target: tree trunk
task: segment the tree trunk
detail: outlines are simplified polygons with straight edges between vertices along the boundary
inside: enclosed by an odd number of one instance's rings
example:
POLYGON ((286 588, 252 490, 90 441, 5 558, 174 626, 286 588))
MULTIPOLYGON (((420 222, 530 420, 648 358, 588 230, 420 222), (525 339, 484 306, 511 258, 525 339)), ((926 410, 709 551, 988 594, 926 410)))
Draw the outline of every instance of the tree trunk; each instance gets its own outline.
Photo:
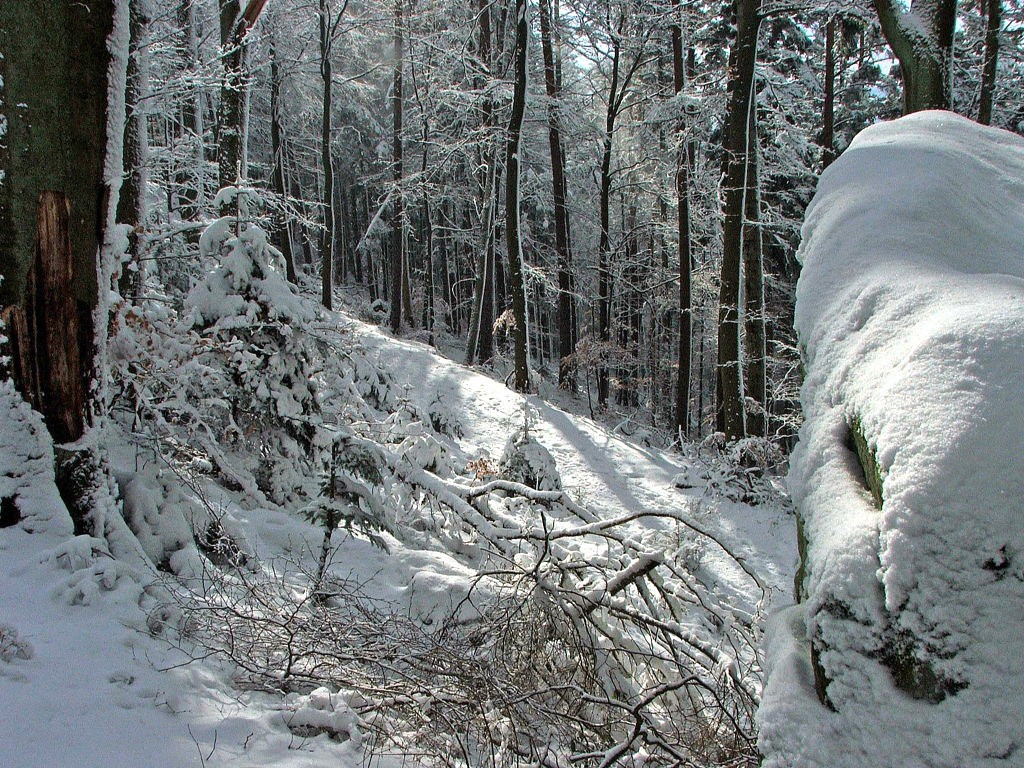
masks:
MULTIPOLYGON (((205 139, 205 123, 201 90, 194 84, 190 84, 182 106, 184 126, 190 134, 189 138, 194 145, 192 174, 183 169, 178 174, 177 181, 179 186, 177 194, 180 215, 183 220, 192 221, 198 217, 205 193, 204 167, 206 162, 205 139), (189 178, 191 174, 192 179, 190 186, 189 178)), ((180 55, 185 69, 193 70, 199 66, 199 47, 194 4, 190 2, 180 2, 176 18, 183 35, 180 46, 180 55)))
POLYGON ((141 288, 143 266, 141 259, 142 233, 147 217, 145 193, 148 145, 145 98, 148 81, 148 65, 143 38, 149 20, 143 15, 138 0, 130 2, 130 53, 127 65, 126 92, 126 117, 123 141, 123 180, 118 202, 117 221, 132 227, 129 237, 129 250, 132 270, 124 267, 118 281, 119 292, 125 297, 138 298, 141 288))
POLYGON ((285 263, 287 280, 293 283, 297 282, 294 257, 292 247, 292 224, 289 209, 287 189, 285 182, 284 148, 282 138, 281 115, 281 80, 275 46, 272 40, 270 47, 271 72, 270 95, 271 124, 270 129, 272 157, 272 181, 274 191, 280 199, 283 209, 278 221, 278 228, 275 234, 275 244, 282 253, 285 263))
POLYGON ((736 0, 736 39, 730 53, 726 125, 724 189, 723 246, 719 303, 717 384, 718 402, 716 425, 729 441, 745 437, 742 376, 740 352, 740 318, 739 303, 742 251, 744 207, 749 143, 747 139, 748 123, 752 102, 758 30, 760 21, 758 0, 736 0))
POLYGON ((985 43, 983 70, 981 84, 978 123, 985 125, 990 125, 992 116, 992 105, 997 73, 998 56, 1002 9, 1002 0, 987 0, 987 25, 985 43))
POLYGON ((548 131, 552 170, 555 240, 558 269, 558 291, 559 386, 571 390, 574 385, 573 371, 568 359, 574 351, 572 322, 571 258, 568 236, 568 218, 566 210, 566 186, 559 114, 559 101, 560 95, 556 74, 550 15, 550 0, 539 0, 539 11, 546 94, 548 98, 548 131))
MULTIPOLYGON (((691 161, 688 142, 682 141, 688 128, 686 119, 682 119, 679 125, 680 148, 678 153, 675 186, 677 207, 678 263, 679 291, 678 299, 679 321, 678 354, 678 370, 674 416, 674 427, 677 435, 689 436, 689 399, 691 370, 692 306, 691 276, 692 266, 689 197, 689 173, 691 161)), ((675 94, 681 93, 685 83, 681 20, 677 17, 672 29, 673 83, 675 94)), ((674 13, 679 14, 679 1, 674 0, 674 13)))
POLYGON ((905 114, 928 109, 950 109, 952 102, 952 52, 956 15, 956 0, 913 0, 907 13, 897 0, 873 0, 885 38, 899 60, 904 86, 903 102, 905 114))
POLYGON ((528 327, 520 225, 519 197, 520 185, 520 139, 525 110, 527 75, 527 59, 528 29, 526 15, 526 0, 516 0, 515 9, 516 17, 515 81, 506 152, 506 239, 510 288, 514 326, 513 330, 514 352, 514 390, 525 393, 530 387, 528 356, 528 327))
MULTIPOLYGON (((241 144, 244 89, 243 54, 244 27, 240 22, 241 11, 238 0, 219 0, 219 9, 221 52, 224 71, 222 80, 217 125, 218 155, 218 183, 220 188, 235 185, 241 174, 241 144)), ((227 215, 228 209, 222 209, 218 215, 227 215)))
MULTIPOLYGON (((610 82, 602 156, 600 183, 600 232, 598 250, 598 338, 602 345, 602 358, 611 339, 610 324, 611 285, 610 264, 611 255, 610 230, 611 162, 615 121, 617 114, 617 103, 620 57, 619 37, 614 34, 612 45, 612 73, 610 82)), ((598 406, 606 408, 610 389, 609 370, 603 361, 597 368, 598 406)))
POLYGON ((322 240, 321 261, 322 304, 328 310, 332 309, 333 299, 333 264, 335 225, 334 216, 334 172, 331 147, 332 77, 331 47, 332 49, 331 32, 332 21, 329 0, 319 0, 320 64, 323 92, 321 131, 321 159, 324 177, 324 189, 322 201, 324 220, 324 235, 322 240))
MULTIPOLYGON (((496 147, 490 146, 490 133, 493 121, 493 101, 486 93, 481 104, 482 124, 485 138, 481 153, 483 161, 482 178, 479 184, 483 198, 483 211, 481 217, 481 233, 472 311, 469 322, 466 364, 471 366, 474 362, 485 363, 493 356, 493 324, 495 240, 495 209, 498 197, 498 187, 496 147)), ((489 0, 479 0, 478 54, 485 70, 483 74, 488 80, 491 75, 491 5, 489 0)), ((480 77, 478 86, 485 89, 490 85, 480 77)))
POLYGON ((758 173, 757 113, 756 100, 752 95, 747 132, 747 164, 744 199, 744 217, 742 250, 744 281, 744 380, 745 400, 753 404, 746 414, 747 435, 766 437, 766 339, 763 264, 763 245, 760 216, 760 193, 758 173))
POLYGON ((97 257, 106 216, 107 192, 103 172, 107 145, 108 39, 113 23, 115 2, 95 0, 88 6, 56 0, 29 2, 0 2, 0 72, 8 131, 0 145, 0 170, 5 174, 0 189, 0 300, 10 339, 13 380, 26 399, 41 411, 56 442, 73 441, 82 435, 93 351, 92 311, 97 305, 97 257))
POLYGON ((835 29, 836 21, 834 17, 830 17, 826 25, 826 49, 824 82, 823 126, 821 135, 822 157, 822 169, 827 168, 835 158, 834 143, 835 69, 835 29))
POLYGON ((393 117, 393 155, 394 211, 391 247, 391 264, 392 280, 390 322, 392 330, 396 334, 400 332, 403 319, 403 274, 405 270, 404 245, 404 205, 401 186, 403 172, 402 161, 403 144, 402 140, 403 102, 403 0, 395 0, 393 48, 394 62, 392 103, 393 117))

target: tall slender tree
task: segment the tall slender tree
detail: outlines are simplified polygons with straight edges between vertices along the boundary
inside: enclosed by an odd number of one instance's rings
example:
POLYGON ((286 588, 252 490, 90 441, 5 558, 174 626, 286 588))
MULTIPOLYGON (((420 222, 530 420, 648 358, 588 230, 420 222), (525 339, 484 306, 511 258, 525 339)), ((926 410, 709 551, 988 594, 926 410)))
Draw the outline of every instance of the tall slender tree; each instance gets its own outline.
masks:
POLYGON ((566 188, 564 150, 562 145, 560 111, 560 89, 557 77, 554 49, 550 0, 539 0, 539 14, 547 107, 549 148, 551 157, 556 257, 557 261, 558 299, 559 387, 571 388, 573 383, 572 367, 568 360, 574 349, 574 328, 572 308, 571 257, 569 246, 569 225, 566 204, 566 188))
POLYGON ((513 333, 514 355, 514 389, 525 393, 530 387, 528 352, 528 326, 519 203, 520 189, 520 157, 521 135, 526 103, 528 33, 526 0, 515 0, 514 90, 506 150, 506 239, 510 287, 514 324, 513 333))
POLYGON ((393 216, 391 248, 391 298, 390 321, 392 330, 397 334, 401 329, 403 320, 404 288, 406 279, 406 262, 404 250, 404 203, 402 190, 403 166, 403 15, 403 0, 394 0, 393 59, 394 63, 392 92, 393 144, 392 162, 393 194, 393 216))
POLYGON ((735 0, 736 37, 729 55, 724 171, 723 250, 719 302, 717 386, 717 428, 730 440, 745 437, 741 351, 740 293, 745 203, 749 168, 748 157, 750 146, 748 131, 753 102, 757 39, 761 21, 760 0, 735 0))
POLYGON ((1002 0, 987 0, 987 19, 983 66, 978 117, 978 122, 984 125, 991 125, 992 113, 992 106, 997 72, 1000 32, 1002 21, 1002 0))
POLYGON ((320 73, 322 81, 322 101, 320 145, 322 170, 324 179, 322 205, 324 221, 324 232, 321 241, 321 289, 323 306, 330 310, 333 302, 333 276, 335 217, 334 194, 335 175, 331 143, 332 131, 332 110, 333 80, 331 59, 334 27, 330 0, 319 0, 318 15, 319 31, 320 73))
POLYGON ((763 247, 760 208, 759 157, 757 127, 757 109, 756 96, 752 93, 748 113, 746 167, 744 186, 744 205, 742 243, 744 343, 743 366, 744 402, 750 406, 745 410, 747 435, 765 437, 767 428, 765 296, 764 284, 763 247))
MULTIPOLYGON (((678 307, 679 319, 676 399, 674 413, 674 423, 676 434, 685 436, 689 435, 689 401, 691 368, 692 310, 692 291, 691 287, 692 257, 689 193, 689 177, 692 160, 691 145, 686 136, 689 125, 684 112, 678 127, 679 145, 675 178, 675 190, 677 207, 678 267, 678 307)), ((673 72, 673 89, 677 96, 682 93, 685 82, 682 25, 679 0, 673 0, 672 50, 673 72)))

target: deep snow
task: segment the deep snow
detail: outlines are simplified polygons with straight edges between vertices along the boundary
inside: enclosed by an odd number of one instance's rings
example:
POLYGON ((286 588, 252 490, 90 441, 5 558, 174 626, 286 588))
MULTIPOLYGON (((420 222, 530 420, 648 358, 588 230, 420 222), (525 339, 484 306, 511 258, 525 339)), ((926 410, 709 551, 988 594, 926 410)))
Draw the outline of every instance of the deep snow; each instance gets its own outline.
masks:
MULTIPOLYGON (((53 486, 50 454, 38 420, 4 384, 0 433, 1 495, 11 495, 19 485, 25 521, 0 533, 0 622, 31 648, 31 657, 0 661, 0 740, 4 766, 237 765, 312 766, 326 763, 357 766, 365 759, 355 738, 339 743, 323 735, 301 738, 287 724, 349 723, 351 711, 325 692, 284 698, 238 689, 231 684, 231 669, 213 659, 187 662, 181 653, 147 631, 147 614, 156 603, 144 586, 152 576, 128 565, 115 566, 102 541, 72 537, 66 512, 53 486)), ((427 412, 439 397, 463 427, 457 447, 465 458, 486 458, 496 466, 509 435, 522 425, 525 400, 532 414, 530 432, 554 457, 564 489, 602 516, 668 509, 685 512, 743 559, 777 597, 787 600, 792 569, 793 519, 776 506, 752 507, 707 496, 700 485, 684 492, 671 482, 685 467, 680 457, 640 446, 588 420, 556 408, 535 397, 523 398, 492 379, 450 361, 418 342, 395 340, 380 329, 330 314, 331 321, 347 326, 363 346, 407 388, 408 397, 427 412)), ((365 538, 335 534, 334 575, 359 581, 373 598, 395 605, 426 627, 438 626, 468 592, 474 573, 449 552, 405 546, 390 538, 390 555, 370 545, 365 538)), ((245 533, 245 543, 261 558, 314 558, 323 533, 296 514, 262 507, 240 492, 229 492, 211 482, 202 488, 209 502, 245 533)), ((705 541, 702 567, 725 601, 753 611, 762 596, 742 570, 713 544, 705 541)), ((156 480, 145 454, 117 444, 110 451, 122 482, 134 476, 139 498, 156 480)), ((177 505, 187 505, 188 488, 178 497, 177 505)), ((195 557, 193 548, 175 556, 195 557)))
POLYGON ((1024 764, 1024 606, 1024 456, 1020 449, 1024 407, 1024 139, 944 112, 927 112, 867 128, 824 175, 807 214, 799 257, 804 265, 797 291, 796 324, 808 370, 801 398, 806 418, 790 467, 791 491, 807 535, 803 604, 776 617, 768 646, 768 682, 759 716, 761 745, 768 768, 894 766, 1003 766, 1024 764), (912 697, 893 683, 893 651, 903 665, 931 671, 946 698, 938 703, 912 697), (857 421, 876 457, 883 486, 882 509, 876 509, 848 440, 857 421), (834 712, 817 702, 808 643, 818 648, 834 712))

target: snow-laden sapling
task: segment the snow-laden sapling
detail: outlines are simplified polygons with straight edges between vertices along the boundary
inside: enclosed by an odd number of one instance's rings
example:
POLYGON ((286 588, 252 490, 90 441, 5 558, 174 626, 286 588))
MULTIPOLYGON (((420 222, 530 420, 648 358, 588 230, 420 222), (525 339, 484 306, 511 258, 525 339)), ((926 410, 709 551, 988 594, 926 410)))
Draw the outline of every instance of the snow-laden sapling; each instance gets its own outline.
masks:
POLYGON ((524 413, 523 424, 507 441, 499 463, 500 478, 522 484, 540 491, 561 490, 561 482, 555 461, 548 450, 530 433, 530 417, 528 406, 524 404, 524 413))
POLYGON ((428 414, 431 425, 435 431, 453 439, 461 439, 463 435, 463 425, 453 410, 448 397, 439 389, 428 406, 428 414))
POLYGON ((212 400, 227 400, 222 426, 226 440, 259 457, 253 470, 259 488, 280 503, 299 493, 310 466, 315 433, 320 420, 320 407, 314 381, 316 353, 306 328, 315 312, 304 302, 275 265, 279 255, 258 226, 240 223, 232 216, 215 221, 204 233, 200 244, 204 255, 218 257, 220 263, 193 288, 185 301, 193 327, 213 342, 211 354, 219 356, 226 375, 222 391, 205 393, 212 400))
POLYGON ((324 534, 313 587, 314 593, 325 599, 324 580, 330 556, 332 535, 339 526, 366 535, 370 542, 386 551, 387 545, 378 534, 382 531, 391 531, 378 489, 384 485, 385 458, 380 448, 373 442, 357 437, 348 430, 343 430, 332 438, 329 449, 324 451, 320 491, 313 503, 303 509, 303 514, 313 523, 322 527, 324 534))
POLYGON ((26 640, 20 637, 18 632, 13 626, 6 624, 0 624, 0 661, 9 663, 15 659, 28 660, 32 658, 34 654, 33 646, 26 640))

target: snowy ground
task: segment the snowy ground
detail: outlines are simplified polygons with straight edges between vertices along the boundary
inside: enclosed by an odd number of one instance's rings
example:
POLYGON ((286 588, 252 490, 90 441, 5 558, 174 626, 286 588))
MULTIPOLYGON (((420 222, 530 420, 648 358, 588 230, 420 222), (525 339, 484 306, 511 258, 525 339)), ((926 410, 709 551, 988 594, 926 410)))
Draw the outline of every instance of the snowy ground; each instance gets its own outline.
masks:
MULTIPOLYGON (((67 765, 96 766, 273 765, 277 766, 356 765, 364 759, 353 739, 339 744, 325 736, 299 737, 286 727, 295 716, 296 702, 265 694, 239 691, 229 683, 230 671, 212 660, 189 662, 146 631, 146 609, 153 603, 128 571, 102 570, 106 557, 92 559, 65 553, 68 530, 41 522, 31 535, 23 524, 0 531, 0 632, 27 645, 10 644, 12 659, 0 661, 0 765, 11 768, 67 765)), ((795 542, 792 518, 774 506, 760 508, 704 497, 702 487, 680 491, 671 482, 683 467, 679 459, 612 434, 590 420, 564 412, 536 398, 528 398, 533 433, 555 458, 567 492, 604 517, 664 509, 685 510, 737 555, 771 587, 775 603, 789 602, 795 542)), ((447 360, 420 343, 395 340, 379 329, 351 321, 357 337, 408 389, 408 397, 424 407, 440 392, 465 429, 458 446, 468 458, 489 457, 496 463, 509 434, 522 423, 523 399, 492 379, 447 360)), ((444 618, 470 572, 448 553, 405 548, 394 542, 389 556, 363 540, 337 535, 334 572, 359 580, 373 597, 401 606, 426 625, 444 618)), ((260 559, 313 557, 321 538, 320 530, 283 511, 256 507, 212 484, 206 490, 210 502, 236 518, 260 559)), ((752 607, 760 597, 738 567, 713 545, 706 547, 704 563, 726 600, 752 607)), ((24 465, 25 437, 7 426, 15 420, 5 412, 0 458, 13 468, 24 465)), ((39 518, 61 502, 51 496, 40 500, 39 518)), ((116 460, 130 470, 134 456, 114 451, 116 460)), ((311 708, 331 706, 305 701, 305 718, 311 708)))

